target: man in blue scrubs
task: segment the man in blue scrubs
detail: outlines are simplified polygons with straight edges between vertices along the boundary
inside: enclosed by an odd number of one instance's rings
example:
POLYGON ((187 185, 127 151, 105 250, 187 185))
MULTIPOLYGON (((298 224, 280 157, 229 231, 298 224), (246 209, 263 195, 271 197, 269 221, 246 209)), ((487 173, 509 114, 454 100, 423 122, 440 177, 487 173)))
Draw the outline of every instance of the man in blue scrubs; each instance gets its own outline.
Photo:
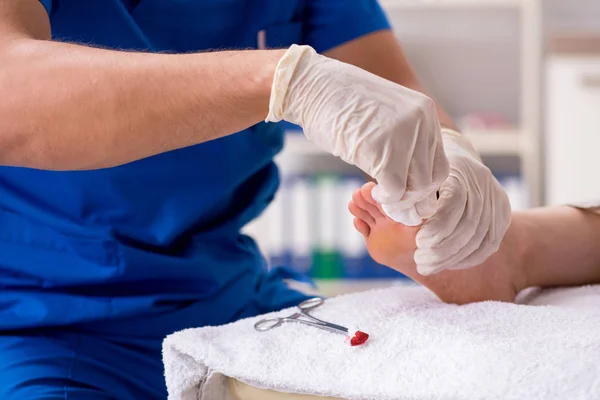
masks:
MULTIPOLYGON (((268 270, 254 241, 239 231, 268 205, 278 187, 278 172, 271 158, 282 148, 282 130, 277 124, 263 122, 268 113, 299 124, 329 151, 343 157, 345 153, 334 146, 343 144, 350 154, 346 158, 390 187, 402 180, 402 200, 411 199, 419 216, 427 216, 418 202, 432 195, 449 173, 442 149, 437 115, 421 91, 376 0, 3 0, 0 4, 0 318, 0 399, 162 399, 166 396, 161 359, 161 341, 167 334, 186 328, 220 324, 298 304, 306 295, 289 288, 285 281, 305 279, 283 268, 268 270), (377 131, 358 140, 355 111, 344 117, 347 104, 370 111, 377 131), (386 107, 370 100, 372 95, 386 91, 396 97, 386 107), (334 91, 350 87, 349 98, 328 98, 327 84, 334 91), (307 44, 326 57, 304 51, 284 50, 294 44, 307 44), (333 141, 322 132, 335 121, 338 137, 333 141), (301 67, 309 82, 298 82, 301 67), (284 117, 295 112, 302 114, 299 120, 284 117), (274 81, 284 81, 281 91, 274 81)), ((440 124, 451 127, 451 120, 440 110, 440 124)), ((394 190, 380 195, 391 200, 394 190)))

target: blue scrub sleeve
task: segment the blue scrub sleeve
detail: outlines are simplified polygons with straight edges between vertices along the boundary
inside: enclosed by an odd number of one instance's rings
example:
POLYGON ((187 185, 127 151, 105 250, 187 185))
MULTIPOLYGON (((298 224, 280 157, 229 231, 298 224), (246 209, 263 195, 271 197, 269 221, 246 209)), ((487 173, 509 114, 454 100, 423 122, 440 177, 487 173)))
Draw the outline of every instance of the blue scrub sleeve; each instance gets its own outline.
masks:
POLYGON ((51 11, 52 13, 53 0, 39 0, 41 3, 45 8, 48 14, 50 15, 51 11))
POLYGON ((321 53, 335 47, 370 33, 381 30, 390 29, 390 24, 383 10, 377 0, 309 0, 306 4, 304 43, 313 47, 317 52, 321 53))

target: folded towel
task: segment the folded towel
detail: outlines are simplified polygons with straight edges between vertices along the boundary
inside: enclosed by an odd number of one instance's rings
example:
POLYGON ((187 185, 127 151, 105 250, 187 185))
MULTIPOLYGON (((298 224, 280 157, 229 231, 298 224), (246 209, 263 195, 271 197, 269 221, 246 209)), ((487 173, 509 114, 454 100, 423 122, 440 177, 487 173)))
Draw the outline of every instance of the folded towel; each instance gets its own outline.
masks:
MULTIPOLYGON (((461 306, 444 304, 423 287, 396 287, 331 298, 312 313, 315 317, 350 327, 355 326, 371 335, 363 346, 351 347, 346 344, 343 336, 296 323, 286 323, 268 332, 255 332, 253 325, 260 317, 246 319, 224 326, 185 330, 166 337, 163 347, 163 357, 170 400, 231 400, 227 376, 256 387, 288 393, 309 394, 354 400, 419 399, 503 399, 600 399, 600 285, 525 294, 522 299, 527 305, 487 302, 461 306)), ((288 309, 268 315, 289 316, 296 309, 288 309)))

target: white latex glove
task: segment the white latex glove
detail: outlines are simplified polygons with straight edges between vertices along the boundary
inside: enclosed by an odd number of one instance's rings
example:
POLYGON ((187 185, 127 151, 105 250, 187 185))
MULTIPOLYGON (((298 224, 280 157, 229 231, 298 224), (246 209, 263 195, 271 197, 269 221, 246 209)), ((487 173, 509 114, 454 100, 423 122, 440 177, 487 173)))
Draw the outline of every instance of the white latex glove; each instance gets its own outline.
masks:
POLYGON ((424 275, 430 275, 446 269, 462 269, 472 267, 480 264, 497 251, 510 223, 511 209, 507 194, 488 168, 484 165, 469 140, 452 130, 442 129, 442 135, 446 154, 450 163, 450 175, 441 187, 439 207, 435 215, 424 223, 416 237, 417 247, 415 258, 418 272, 424 275))
POLYGON ((448 162, 444 154, 439 123, 434 102, 424 95, 382 78, 351 65, 334 60, 318 54, 310 47, 293 45, 280 60, 275 73, 267 122, 287 121, 301 126, 307 138, 326 151, 359 168, 378 181, 378 185, 373 192, 374 198, 383 205, 384 209, 393 219, 406 225, 415 226, 435 213, 437 206, 436 192, 447 177, 449 171, 448 162))

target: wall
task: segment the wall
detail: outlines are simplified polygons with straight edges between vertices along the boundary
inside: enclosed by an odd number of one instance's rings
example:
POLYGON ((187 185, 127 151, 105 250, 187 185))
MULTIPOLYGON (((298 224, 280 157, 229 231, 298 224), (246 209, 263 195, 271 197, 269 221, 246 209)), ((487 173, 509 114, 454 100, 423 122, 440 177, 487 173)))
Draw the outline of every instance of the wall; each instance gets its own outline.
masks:
POLYGON ((600 33, 600 0, 545 0, 544 7, 544 15, 546 23, 546 32, 548 35, 572 32, 593 32, 600 33))
MULTIPOLYGON (((411 62, 426 86, 445 107, 456 117, 472 111, 497 112, 506 115, 511 122, 517 124, 519 120, 519 35, 521 26, 517 13, 509 10, 428 10, 413 11, 399 10, 387 12, 411 62)), ((544 31, 546 39, 557 34, 584 32, 600 32, 600 0, 544 0, 543 5, 544 31)))
POLYGON ((397 34, 412 64, 424 85, 448 110, 456 118, 470 112, 497 112, 506 115, 512 123, 517 124, 519 119, 519 66, 518 49, 519 31, 518 14, 512 10, 475 11, 469 10, 397 10, 388 13, 397 34))

